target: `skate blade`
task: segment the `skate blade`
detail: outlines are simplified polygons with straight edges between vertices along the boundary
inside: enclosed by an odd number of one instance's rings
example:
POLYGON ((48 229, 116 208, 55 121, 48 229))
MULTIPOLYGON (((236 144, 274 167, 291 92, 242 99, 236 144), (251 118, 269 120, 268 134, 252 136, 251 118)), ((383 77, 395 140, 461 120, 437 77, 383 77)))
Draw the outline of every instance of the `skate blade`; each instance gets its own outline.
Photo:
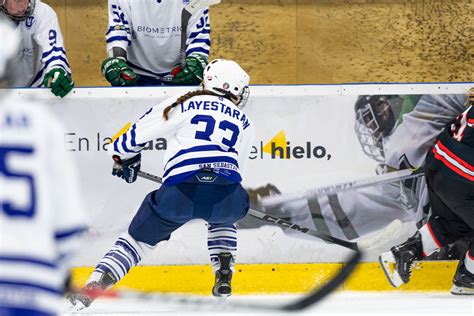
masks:
POLYGON ((455 285, 453 285, 453 287, 451 289, 451 294, 456 295, 474 295, 474 288, 459 287, 455 285))
POLYGON ((232 293, 220 293, 218 294, 213 296, 216 297, 219 301, 221 300, 225 301, 226 299, 232 295, 232 293))
POLYGON ((78 312, 88 307, 78 298, 77 294, 73 294, 66 297, 67 310, 71 312, 78 312))
POLYGON ((75 304, 68 302, 67 311, 72 312, 77 312, 82 310, 86 308, 86 306, 82 303, 80 301, 76 301, 75 304))
POLYGON ((216 298, 219 303, 225 303, 227 300, 231 295, 224 295, 226 296, 222 296, 216 297, 216 298))
POLYGON ((395 259, 391 251, 383 253, 379 256, 379 262, 383 270, 385 275, 392 286, 396 288, 400 287, 404 282, 402 280, 399 274, 395 268, 395 259))

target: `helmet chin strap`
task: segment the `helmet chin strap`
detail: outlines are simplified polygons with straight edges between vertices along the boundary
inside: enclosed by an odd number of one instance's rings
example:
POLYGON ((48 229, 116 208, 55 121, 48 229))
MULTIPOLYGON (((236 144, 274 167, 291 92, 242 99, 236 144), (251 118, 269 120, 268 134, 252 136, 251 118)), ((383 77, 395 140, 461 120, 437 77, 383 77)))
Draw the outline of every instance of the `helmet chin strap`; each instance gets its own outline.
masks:
POLYGON ((221 95, 222 96, 228 99, 233 102, 233 103, 237 105, 240 103, 241 99, 241 97, 231 93, 231 92, 228 91, 223 89, 214 87, 213 89, 220 93, 221 95))

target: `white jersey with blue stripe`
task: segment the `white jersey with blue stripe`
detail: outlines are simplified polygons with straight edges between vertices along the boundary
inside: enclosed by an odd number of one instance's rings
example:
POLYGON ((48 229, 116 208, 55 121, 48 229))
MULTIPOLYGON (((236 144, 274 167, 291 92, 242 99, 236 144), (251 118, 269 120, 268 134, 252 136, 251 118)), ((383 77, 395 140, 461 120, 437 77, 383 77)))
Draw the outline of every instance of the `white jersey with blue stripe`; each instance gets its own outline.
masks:
POLYGON ((3 100, 0 90, 0 308, 24 308, 51 313, 59 313, 62 308, 62 293, 71 256, 79 244, 79 233, 86 228, 86 218, 79 199, 77 172, 73 167, 72 159, 64 149, 63 142, 63 129, 58 121, 52 115, 49 109, 40 104, 27 102, 9 97, 3 100))
POLYGON ((254 135, 254 128, 253 124, 243 111, 232 102, 225 98, 208 95, 195 96, 176 106, 169 112, 169 120, 163 119, 163 109, 174 102, 178 97, 171 98, 152 108, 109 146, 109 150, 113 155, 117 155, 124 159, 133 157, 143 149, 148 141, 161 137, 167 136, 167 148, 164 159, 164 169, 163 178, 165 183, 172 184, 181 182, 202 169, 210 169, 232 181, 237 183, 242 180, 241 174, 250 151, 254 135))
MULTIPOLYGON (((176 64, 180 62, 181 26, 181 13, 183 8, 190 1, 184 0, 109 0, 109 23, 106 38, 108 53, 114 47, 120 47, 126 51, 128 63, 136 73, 158 79, 168 76, 176 64)), ((188 24, 187 31, 188 35, 187 42, 186 56, 193 54, 201 54, 207 58, 210 50, 210 33, 209 10, 206 8, 199 11, 192 16, 188 24)))
POLYGON ((44 3, 37 1, 33 15, 29 17, 25 20, 17 23, 17 30, 20 34, 21 40, 19 52, 11 65, 13 78, 12 87, 40 87, 43 83, 44 75, 52 69, 58 67, 62 68, 70 75, 71 71, 66 55, 63 38, 58 21, 57 15, 51 7, 44 3))

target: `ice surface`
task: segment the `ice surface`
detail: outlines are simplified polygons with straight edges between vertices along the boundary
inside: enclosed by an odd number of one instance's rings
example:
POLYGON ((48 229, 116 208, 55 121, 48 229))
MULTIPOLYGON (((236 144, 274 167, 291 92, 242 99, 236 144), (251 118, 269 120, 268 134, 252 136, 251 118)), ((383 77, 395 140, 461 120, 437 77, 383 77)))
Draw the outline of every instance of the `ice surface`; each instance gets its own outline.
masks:
MULTIPOLYGON (((454 296, 447 293, 413 293, 391 292, 376 293, 358 292, 339 292, 327 298, 320 303, 299 314, 310 315, 438 315, 474 315, 474 297, 464 296, 454 296)), ((198 308, 190 305, 170 304, 160 304, 156 302, 133 300, 122 300, 98 299, 90 308, 73 314, 66 311, 64 315, 118 315, 122 316, 143 315, 219 315, 223 314, 234 315, 253 315, 266 313, 249 310, 226 308, 226 302, 223 302, 218 308, 214 307, 206 311, 203 306, 198 308)), ((292 295, 280 295, 278 296, 234 296, 228 299, 228 302, 255 302, 272 305, 281 304, 297 297, 292 295)), ((276 312, 270 312, 272 316, 276 312)))

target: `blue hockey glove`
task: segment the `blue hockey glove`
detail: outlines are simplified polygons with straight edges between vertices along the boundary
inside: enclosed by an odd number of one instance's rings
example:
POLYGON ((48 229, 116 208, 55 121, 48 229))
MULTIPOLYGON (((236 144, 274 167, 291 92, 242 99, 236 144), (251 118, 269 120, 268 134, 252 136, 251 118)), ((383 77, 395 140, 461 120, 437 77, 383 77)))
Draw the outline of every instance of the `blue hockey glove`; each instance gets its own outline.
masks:
POLYGON ((122 160, 119 156, 115 155, 113 157, 114 163, 112 173, 112 175, 116 176, 123 179, 128 183, 132 183, 136 181, 138 175, 138 171, 140 171, 141 163, 141 154, 140 154, 128 159, 122 160))

